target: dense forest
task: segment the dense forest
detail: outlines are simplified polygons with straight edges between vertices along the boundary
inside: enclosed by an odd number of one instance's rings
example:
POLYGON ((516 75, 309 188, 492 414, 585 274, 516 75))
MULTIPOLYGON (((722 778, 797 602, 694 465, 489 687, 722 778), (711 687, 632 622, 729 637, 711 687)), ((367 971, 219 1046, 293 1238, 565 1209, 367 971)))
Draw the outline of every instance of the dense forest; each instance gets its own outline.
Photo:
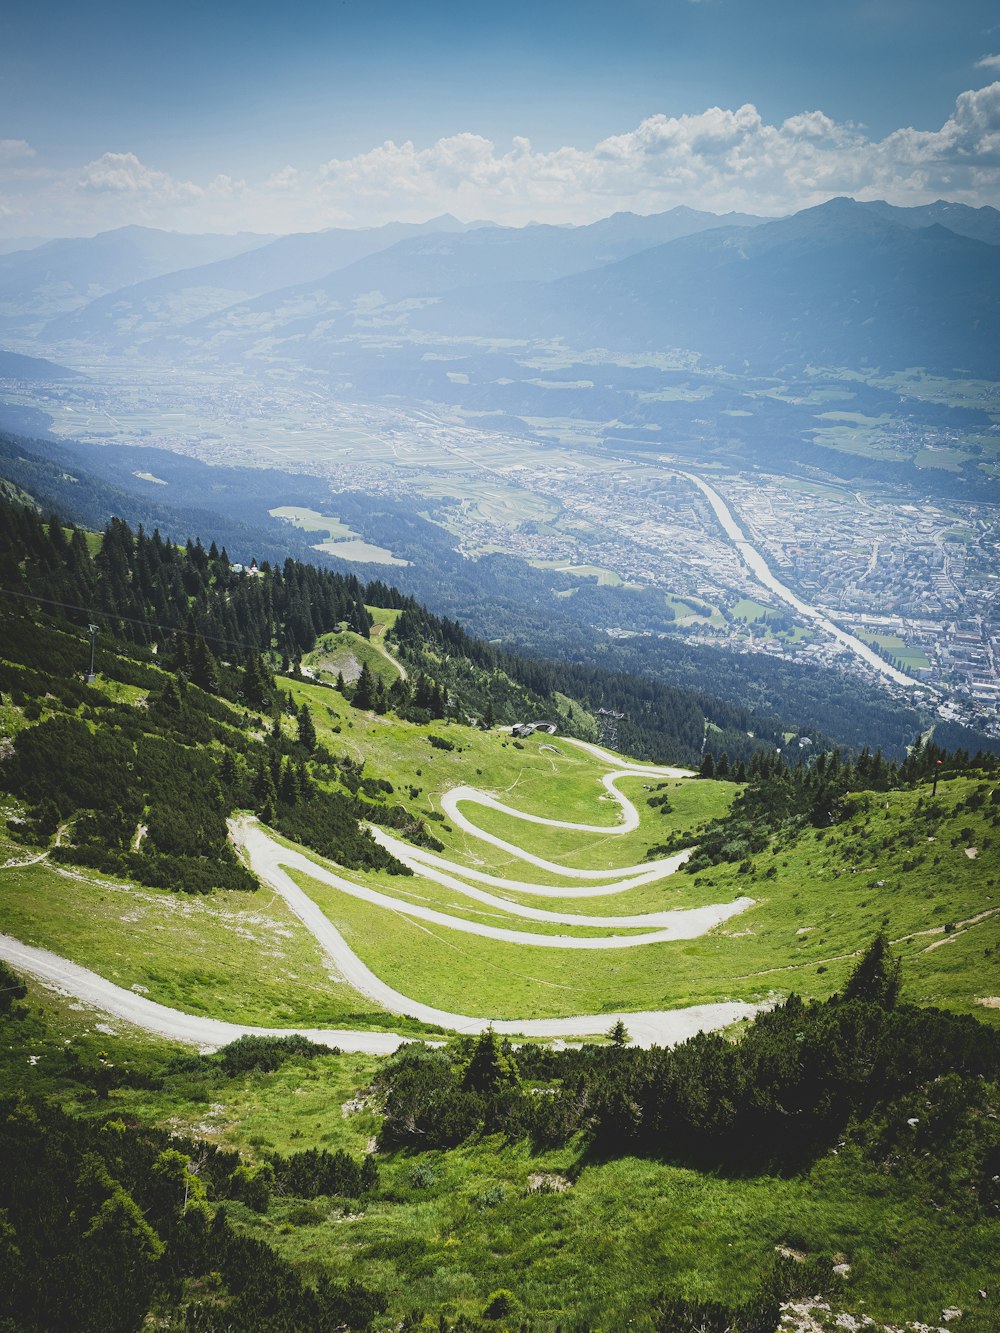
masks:
MULTIPOLYGON (((620 590, 591 586, 558 572, 534 569, 524 561, 497 552, 471 562, 455 552, 450 535, 402 499, 344 490, 318 497, 315 478, 270 469, 215 466, 163 450, 121 446, 112 450, 64 441, 31 440, 0 432, 0 473, 50 509, 93 529, 103 529, 113 515, 173 534, 211 534, 237 560, 248 564, 253 557, 280 567, 288 555, 321 567, 337 564, 332 557, 312 549, 305 534, 269 514, 277 495, 292 505, 327 505, 369 541, 386 544, 411 564, 393 570, 395 583, 441 617, 461 621, 479 641, 501 641, 516 654, 594 668, 602 678, 649 677, 653 682, 708 696, 759 717, 788 719, 786 730, 824 736, 851 750, 880 747, 889 758, 902 759, 910 739, 928 721, 913 708, 841 673, 787 662, 762 654, 738 655, 668 634, 673 617, 662 598, 622 597, 620 590), (611 623, 653 635, 613 641, 602 630, 611 623), (169 490, 135 480, 138 472, 168 479, 169 490), (553 596, 574 589, 572 598, 553 596)), ((953 723, 938 723, 938 740, 949 748, 998 748, 998 744, 953 723)), ((379 584, 385 571, 376 565, 356 567, 363 579, 379 584)), ((637 732, 649 726, 648 708, 637 706, 637 732)))
MULTIPOLYGON (((457 622, 432 615, 422 608, 406 607, 392 631, 404 661, 430 669, 466 701, 469 708, 490 720, 510 717, 510 706, 516 703, 515 686, 523 687, 545 709, 559 694, 581 701, 592 714, 604 709, 623 714, 618 727, 620 749, 641 759, 663 759, 669 756, 681 763, 698 764, 709 727, 713 744, 744 761, 761 750, 773 751, 784 743, 789 726, 774 715, 730 704, 696 689, 679 689, 648 676, 637 676, 586 664, 523 656, 470 636, 457 622)), ((822 733, 814 733, 823 744, 822 733)))
MULTIPOLYGON (((5 1333, 133 1333, 154 1310, 159 1326, 194 1333, 237 1329, 252 1333, 328 1333, 366 1329, 386 1305, 384 1296, 354 1280, 339 1284, 323 1277, 311 1285, 267 1244, 234 1228, 226 1214, 225 1201, 241 1201, 256 1210, 264 1209, 273 1190, 309 1199, 319 1195, 357 1200, 377 1187, 378 1175, 372 1158, 357 1162, 344 1153, 307 1151, 249 1166, 234 1152, 108 1115, 82 1120, 38 1099, 7 1094, 0 1101, 0 1329, 5 1333)), ((227 1071, 273 1070, 285 1059, 310 1055, 310 1042, 291 1039, 245 1039, 211 1057, 180 1057, 159 1076, 132 1069, 69 1067, 73 1080, 91 1083, 98 1098, 106 1097, 111 1085, 158 1083, 202 1061, 227 1071)), ((21 1016, 17 1006, 0 1019, 15 1024, 21 1016)))
MULTIPOLYGON (((486 724, 557 715, 560 696, 574 698, 593 711, 603 707, 626 713, 619 732, 622 748, 641 757, 697 764, 708 724, 718 733, 716 742, 736 759, 779 744, 789 726, 776 716, 733 706, 703 693, 596 667, 522 657, 471 637, 456 622, 434 616, 379 579, 368 583, 289 558, 279 565, 238 566, 213 541, 207 550, 197 537, 181 546, 112 518, 104 528, 98 553, 91 555, 84 532, 55 518, 44 521, 29 507, 0 499, 0 592, 9 608, 36 606, 74 625, 96 622, 103 636, 136 646, 187 683, 239 705, 265 709, 273 699, 265 678, 275 665, 292 670, 320 634, 343 625, 367 637, 372 622, 365 605, 402 611, 394 635, 416 678, 413 690, 402 683, 389 698, 371 681, 358 706, 391 707, 405 717, 475 716, 486 724)), ((587 732, 564 707, 560 723, 571 732, 587 732)))

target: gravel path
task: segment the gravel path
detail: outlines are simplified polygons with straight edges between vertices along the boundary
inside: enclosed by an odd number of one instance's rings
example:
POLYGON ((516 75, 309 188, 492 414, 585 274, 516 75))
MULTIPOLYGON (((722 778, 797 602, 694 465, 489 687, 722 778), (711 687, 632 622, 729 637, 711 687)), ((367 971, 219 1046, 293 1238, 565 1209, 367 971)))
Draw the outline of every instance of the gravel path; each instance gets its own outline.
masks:
MULTIPOLYGON (((413 1038, 389 1032, 292 1027, 280 1029, 237 1024, 189 1014, 167 1007, 120 987, 93 972, 48 951, 24 944, 12 937, 0 934, 0 958, 54 990, 143 1030, 205 1050, 216 1049, 244 1035, 283 1036, 296 1033, 323 1044, 354 1052, 386 1055, 413 1038)), ((754 1015, 758 1007, 741 1003, 718 1003, 662 1012, 607 1014, 556 1019, 498 1022, 452 1014, 419 1004, 400 996, 395 1010, 466 1033, 477 1034, 491 1026, 499 1033, 539 1038, 548 1037, 569 1038, 606 1032, 620 1017, 637 1046, 672 1045, 700 1031, 713 1030, 754 1015)))
POLYGON ((675 858, 623 867, 614 871, 572 868, 546 860, 479 828, 463 814, 460 808, 460 803, 474 803, 498 811, 511 818, 545 826, 604 836, 628 834, 639 826, 639 814, 634 804, 617 789, 616 782, 625 777, 644 776, 661 778, 665 776, 688 776, 687 771, 651 767, 627 766, 603 775, 600 780, 608 795, 620 808, 623 818, 615 825, 595 825, 558 820, 523 812, 500 801, 498 797, 469 786, 459 786, 445 793, 440 799, 441 811, 466 833, 548 873, 579 879, 605 879, 614 874, 626 876, 645 873, 656 867, 662 867, 659 873, 670 873, 666 868, 675 858))
MULTIPOLYGON (((374 825, 369 830, 376 841, 416 873, 475 900, 522 918, 584 927, 619 928, 638 928, 671 927, 687 913, 677 909, 633 915, 596 916, 546 910, 520 904, 474 887, 458 877, 468 873, 465 867, 421 851, 374 825)), ((552 897, 578 897, 582 895, 613 894, 639 883, 646 883, 670 873, 661 870, 656 874, 600 888, 592 888, 575 892, 544 886, 544 892, 552 897)), ((524 888, 518 881, 505 881, 510 888, 524 888)), ((672 860, 680 864, 691 853, 684 853, 672 860)), ((543 886, 529 886, 536 890, 543 886)))
MULTIPOLYGON (((663 926, 640 934, 589 937, 538 934, 472 921, 387 894, 349 880, 302 854, 275 841, 261 826, 246 818, 231 824, 234 843, 245 851, 251 871, 279 893, 343 969, 347 955, 356 957, 320 910, 286 872, 292 868, 353 897, 400 914, 463 933, 533 947, 584 950, 630 949, 652 943, 695 938, 753 905, 753 900, 745 896, 726 903, 662 913, 663 926)), ((587 924, 578 918, 549 914, 545 918, 578 925, 587 924)), ((611 925, 623 925, 622 919, 606 918, 611 925)), ((512 911, 511 905, 504 904, 505 910, 512 911)))
MULTIPOLYGON (((377 840, 401 860, 409 857, 422 868, 419 873, 425 873, 424 867, 432 866, 447 873, 458 875, 463 879, 524 893, 533 896, 572 899, 618 894, 671 875, 690 858, 693 849, 686 849, 670 857, 646 862, 642 872, 625 879, 613 879, 624 872, 621 868, 599 872, 586 872, 593 875, 601 874, 610 877, 608 883, 585 887, 547 885, 493 875, 446 859, 422 848, 417 848, 395 837, 377 826, 371 826, 370 831, 377 840)), ((577 873, 560 869, 560 873, 577 873)))
MULTIPOLYGON (((387 1010, 471 1035, 491 1028, 502 1034, 540 1038, 569 1038, 606 1033, 620 1018, 638 1046, 672 1045, 700 1031, 717 1029, 753 1015, 762 1007, 740 1002, 721 1002, 674 1010, 610 1013, 551 1019, 495 1020, 452 1013, 413 1000, 384 983, 355 954, 319 907, 294 883, 284 867, 296 867, 341 890, 397 911, 470 933, 546 947, 615 948, 668 939, 692 938, 752 904, 750 899, 682 911, 614 918, 566 916, 534 909, 515 909, 525 916, 576 924, 659 924, 663 928, 640 936, 592 938, 543 936, 485 926, 395 899, 347 880, 274 841, 256 824, 245 820, 233 825, 235 841, 242 845, 254 870, 283 897, 353 988, 387 1010)), ((410 1039, 395 1033, 336 1029, 272 1028, 244 1025, 183 1013, 122 988, 91 971, 48 951, 0 934, 0 958, 57 991, 149 1032, 206 1049, 218 1048, 242 1035, 284 1035, 294 1032, 347 1051, 385 1054, 410 1039)), ((576 891, 577 896, 621 891, 672 872, 688 854, 617 871, 573 871, 534 857, 474 828, 456 809, 459 800, 475 800, 525 820, 603 834, 628 832, 639 824, 634 805, 615 788, 615 781, 623 776, 678 777, 691 775, 685 770, 630 763, 590 743, 560 738, 617 767, 602 778, 608 794, 619 803, 624 817, 615 827, 576 825, 523 814, 469 787, 453 790, 452 818, 474 834, 545 870, 580 878, 627 877, 614 883, 576 891)), ((512 910, 515 906, 462 884, 441 867, 499 886, 569 896, 570 891, 490 877, 421 853, 420 872, 468 895, 512 910)))

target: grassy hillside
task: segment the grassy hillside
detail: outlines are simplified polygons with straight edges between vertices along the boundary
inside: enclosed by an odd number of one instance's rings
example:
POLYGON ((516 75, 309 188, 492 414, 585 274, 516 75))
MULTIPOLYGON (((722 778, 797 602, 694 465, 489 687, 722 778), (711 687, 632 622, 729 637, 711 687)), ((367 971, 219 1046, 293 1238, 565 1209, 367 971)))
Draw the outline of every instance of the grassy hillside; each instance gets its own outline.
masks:
MULTIPOLYGON (((0 1196, 24 1263, 59 1274, 67 1252, 114 1290, 128 1237, 144 1237, 134 1328, 147 1316, 176 1333, 228 1324, 257 1333, 296 1329, 601 1331, 775 1333, 781 1300, 822 1297, 835 1317, 937 1327, 946 1306, 963 1310, 963 1329, 991 1333, 997 1228, 1000 900, 997 836, 1000 784, 990 759, 947 758, 932 794, 930 752, 897 771, 871 756, 849 768, 826 753, 793 775, 769 758, 736 782, 641 768, 544 733, 520 739, 448 705, 434 718, 391 659, 425 674, 437 657, 388 640, 400 609, 351 606, 359 630, 327 629, 288 674, 275 674, 277 644, 246 665, 102 637, 96 681, 83 683, 84 636, 37 613, 11 620, 0 663, 0 931, 185 1013, 256 1025, 381 1030, 446 1043, 381 1059, 266 1043, 206 1055, 147 1036, 77 1000, 0 970, 0 1085, 32 1103, 3 1101, 0 1128, 14 1172, 0 1196), (775 1006, 770 1014, 662 1053, 604 1040, 600 1017, 580 1050, 464 1037, 392 1013, 350 986, 311 928, 229 848, 226 817, 268 830, 275 855, 305 855, 288 873, 365 966, 409 1000, 484 1019, 567 1018, 738 1000, 775 1006), (753 905, 695 937, 600 950, 550 946, 554 937, 629 944, 642 914, 731 904, 746 896, 753 905), (95 1259, 93 1216, 113 1200, 120 1216, 145 1218, 95 1259), (369 1161, 364 1188, 336 1186, 327 1157, 288 1163, 309 1150, 369 1161), (348 655, 384 685, 364 707, 359 684, 333 685, 348 655), (35 1229, 18 1174, 27 1162, 38 1198, 55 1199, 47 1228, 35 1229), (697 847, 689 871, 642 870, 681 847, 697 847), (396 839, 400 856, 378 855, 366 825, 396 839), (520 931, 518 943, 468 932, 483 926, 520 931), (181 1207, 163 1184, 172 1169, 186 1187, 181 1207), (97 1158, 135 1207, 93 1174, 97 1158)), ((3 1306, 49 1289, 17 1276, 0 1285, 0 1322, 28 1330, 68 1325, 3 1306)), ((586 718, 580 703, 563 695, 558 713, 586 718)))

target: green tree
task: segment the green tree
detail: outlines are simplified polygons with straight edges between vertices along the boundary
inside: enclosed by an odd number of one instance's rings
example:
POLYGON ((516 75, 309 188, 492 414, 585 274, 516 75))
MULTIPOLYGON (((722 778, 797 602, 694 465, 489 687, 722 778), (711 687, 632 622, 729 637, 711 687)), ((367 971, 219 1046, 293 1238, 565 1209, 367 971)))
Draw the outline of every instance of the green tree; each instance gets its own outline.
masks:
POLYGON ((354 691, 352 702, 354 707, 363 710, 369 710, 373 708, 376 699, 375 682, 367 663, 363 663, 354 691))
POLYGON ((618 1019, 607 1034, 612 1046, 618 1049, 623 1049, 631 1041, 631 1037, 623 1021, 624 1020, 618 1019))
POLYGON ((860 1000, 875 1004, 887 1009, 893 1009, 898 999, 902 978, 901 961, 890 953, 888 937, 881 931, 874 939, 849 979, 842 994, 844 1000, 860 1000))
POLYGON ((478 1039, 463 1077, 463 1089, 485 1095, 490 1095, 504 1089, 512 1089, 520 1086, 520 1078, 516 1062, 507 1043, 501 1043, 492 1028, 488 1028, 478 1039))
POLYGON ((304 701, 298 713, 298 742, 311 754, 316 748, 317 737, 312 715, 307 705, 304 701))

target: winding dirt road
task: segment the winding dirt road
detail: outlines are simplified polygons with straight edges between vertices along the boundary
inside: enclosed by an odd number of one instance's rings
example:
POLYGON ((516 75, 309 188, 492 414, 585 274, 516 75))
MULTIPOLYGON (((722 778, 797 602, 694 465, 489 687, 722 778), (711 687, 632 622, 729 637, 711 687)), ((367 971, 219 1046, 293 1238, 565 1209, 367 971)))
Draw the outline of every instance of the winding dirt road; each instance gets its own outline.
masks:
MULTIPOLYGON (((391 897, 350 881, 294 850, 282 846, 251 820, 233 822, 233 840, 243 848, 254 871, 282 896, 336 966, 345 982, 389 1013, 402 1014, 458 1032, 477 1034, 491 1027, 499 1033, 535 1038, 571 1038, 604 1033, 620 1019, 638 1046, 671 1045, 700 1031, 715 1029, 752 1016, 761 1007, 739 1002, 724 1002, 665 1011, 606 1013, 562 1018, 497 1020, 453 1013, 411 999, 378 978, 350 948, 330 920, 286 872, 297 868, 337 889, 377 905, 459 931, 541 947, 604 949, 695 937, 753 904, 749 898, 691 909, 629 917, 587 917, 519 907, 462 883, 462 876, 513 888, 570 896, 573 891, 494 878, 402 845, 420 873, 464 894, 529 918, 580 925, 660 927, 641 935, 590 937, 539 935, 483 925, 391 897)), ((169 1038, 211 1050, 244 1035, 281 1035, 296 1031, 318 1042, 346 1050, 382 1054, 411 1039, 396 1033, 337 1029, 271 1028, 236 1024, 174 1010, 117 986, 87 969, 54 954, 0 934, 0 957, 50 987, 136 1026, 169 1038)), ((579 894, 608 894, 673 873, 688 853, 616 871, 573 871, 534 857, 475 828, 458 810, 459 801, 475 801, 528 821, 601 834, 629 832, 639 825, 638 811, 614 785, 623 776, 688 777, 688 771, 631 763, 585 742, 568 741, 616 767, 601 778, 607 792, 620 806, 623 818, 614 826, 575 825, 522 813, 473 788, 459 788, 448 794, 448 808, 458 825, 530 863, 560 875, 608 879, 616 875, 626 878, 575 892, 579 894)), ((391 845, 399 841, 380 833, 391 845)))
MULTIPOLYGON (((727 903, 661 913, 662 926, 642 934, 585 937, 568 935, 536 934, 472 921, 383 893, 343 877, 307 856, 278 843, 261 826, 247 819, 231 823, 233 841, 245 852, 252 872, 279 893, 343 970, 347 954, 355 957, 325 916, 286 872, 292 868, 351 896, 398 913, 461 932, 510 943, 545 948, 599 950, 631 948, 647 944, 699 937, 714 926, 753 906, 753 900, 744 896, 727 903)), ((582 925, 625 925, 621 918, 584 918, 550 912, 540 918, 567 924, 582 925)), ((518 914, 512 904, 501 904, 509 913, 518 914)))

